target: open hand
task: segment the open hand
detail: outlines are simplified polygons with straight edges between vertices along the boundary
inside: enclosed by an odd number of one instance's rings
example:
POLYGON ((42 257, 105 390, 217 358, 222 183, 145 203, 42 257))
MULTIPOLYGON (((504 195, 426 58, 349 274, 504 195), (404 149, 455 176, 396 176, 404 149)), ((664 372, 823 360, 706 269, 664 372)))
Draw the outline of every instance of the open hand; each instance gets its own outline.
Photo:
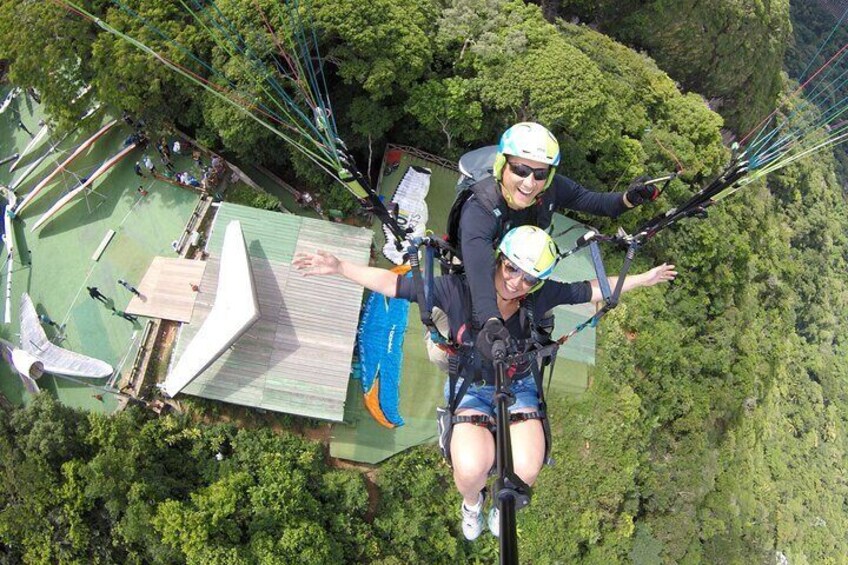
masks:
POLYGON ((315 253, 306 253, 302 252, 295 255, 292 265, 305 276, 316 275, 328 275, 339 274, 340 270, 341 262, 337 257, 326 251, 319 250, 315 253))
POLYGON ((675 266, 664 263, 644 273, 643 286, 648 287, 653 286, 657 284, 674 280, 678 273, 675 269, 675 266))

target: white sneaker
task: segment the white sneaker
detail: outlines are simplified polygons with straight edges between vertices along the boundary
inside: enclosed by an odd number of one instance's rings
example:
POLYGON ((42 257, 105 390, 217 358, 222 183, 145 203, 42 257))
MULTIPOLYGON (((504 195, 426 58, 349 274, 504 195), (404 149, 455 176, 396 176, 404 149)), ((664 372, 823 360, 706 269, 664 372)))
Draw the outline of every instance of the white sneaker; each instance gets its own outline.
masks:
POLYGON ((497 507, 497 501, 493 501, 493 505, 489 512, 487 521, 489 530, 495 537, 499 537, 499 529, 500 525, 499 518, 499 511, 497 507))
POLYGON ((483 508, 486 498, 485 491, 481 491, 476 511, 466 507, 465 502, 461 503, 462 525, 462 530, 464 535, 467 540, 472 541, 479 537, 483 530, 483 508))

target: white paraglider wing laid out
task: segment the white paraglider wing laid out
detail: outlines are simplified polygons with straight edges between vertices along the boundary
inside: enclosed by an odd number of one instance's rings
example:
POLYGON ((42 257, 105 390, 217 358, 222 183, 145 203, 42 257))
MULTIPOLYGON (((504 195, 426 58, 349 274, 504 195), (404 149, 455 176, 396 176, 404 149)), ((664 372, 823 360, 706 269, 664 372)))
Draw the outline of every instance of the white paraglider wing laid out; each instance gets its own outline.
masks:
POLYGON ((91 378, 104 378, 110 376, 113 372, 112 366, 105 362, 85 355, 70 351, 51 343, 44 332, 33 304, 28 294, 24 292, 21 302, 20 319, 21 349, 41 363, 45 372, 76 377, 91 378))
MULTIPOLYGON (((431 176, 431 170, 422 167, 410 166, 404 174, 392 198, 392 204, 397 207, 398 222, 404 227, 412 229, 411 233, 412 237, 424 236, 428 219, 428 209, 425 199, 429 191, 431 176)), ((394 239, 388 227, 383 227, 387 242, 383 248, 383 253, 386 258, 398 265, 403 264, 405 249, 399 251, 395 245, 394 239)))

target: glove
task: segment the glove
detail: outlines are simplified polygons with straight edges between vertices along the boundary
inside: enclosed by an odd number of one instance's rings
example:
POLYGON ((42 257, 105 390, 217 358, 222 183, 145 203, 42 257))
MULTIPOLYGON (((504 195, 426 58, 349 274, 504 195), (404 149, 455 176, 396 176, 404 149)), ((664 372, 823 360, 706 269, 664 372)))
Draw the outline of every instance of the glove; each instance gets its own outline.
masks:
POLYGON ((510 335, 502 320, 496 318, 492 318, 485 322, 478 334, 475 343, 475 347, 480 354, 486 359, 490 361, 494 360, 493 348, 496 342, 510 340, 510 335))
POLYGON ((628 202, 634 207, 638 206, 647 201, 653 201, 659 196, 659 190, 654 184, 648 185, 643 182, 648 178, 646 177, 640 177, 631 182, 625 195, 627 203, 628 202))

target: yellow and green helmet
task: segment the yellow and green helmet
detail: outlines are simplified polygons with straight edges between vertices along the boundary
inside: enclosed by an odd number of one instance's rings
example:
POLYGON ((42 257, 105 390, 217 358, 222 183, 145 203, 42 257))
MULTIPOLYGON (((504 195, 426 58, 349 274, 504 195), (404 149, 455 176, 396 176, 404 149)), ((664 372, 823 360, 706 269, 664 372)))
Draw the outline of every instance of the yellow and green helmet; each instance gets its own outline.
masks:
POLYGON ((546 127, 534 122, 522 122, 514 125, 505 131, 500 140, 493 168, 494 176, 499 182, 502 178, 507 155, 525 158, 549 165, 551 169, 551 173, 548 177, 545 188, 551 183, 556 169, 560 162, 560 154, 559 145, 553 134, 546 127))
POLYGON ((532 288, 531 292, 537 289, 543 281, 549 278, 552 274, 557 262, 558 254, 556 245, 552 239, 545 231, 538 227, 529 225, 524 225, 510 230, 502 239, 498 248, 499 253, 505 257, 514 265, 526 273, 537 278, 540 282, 532 288))

